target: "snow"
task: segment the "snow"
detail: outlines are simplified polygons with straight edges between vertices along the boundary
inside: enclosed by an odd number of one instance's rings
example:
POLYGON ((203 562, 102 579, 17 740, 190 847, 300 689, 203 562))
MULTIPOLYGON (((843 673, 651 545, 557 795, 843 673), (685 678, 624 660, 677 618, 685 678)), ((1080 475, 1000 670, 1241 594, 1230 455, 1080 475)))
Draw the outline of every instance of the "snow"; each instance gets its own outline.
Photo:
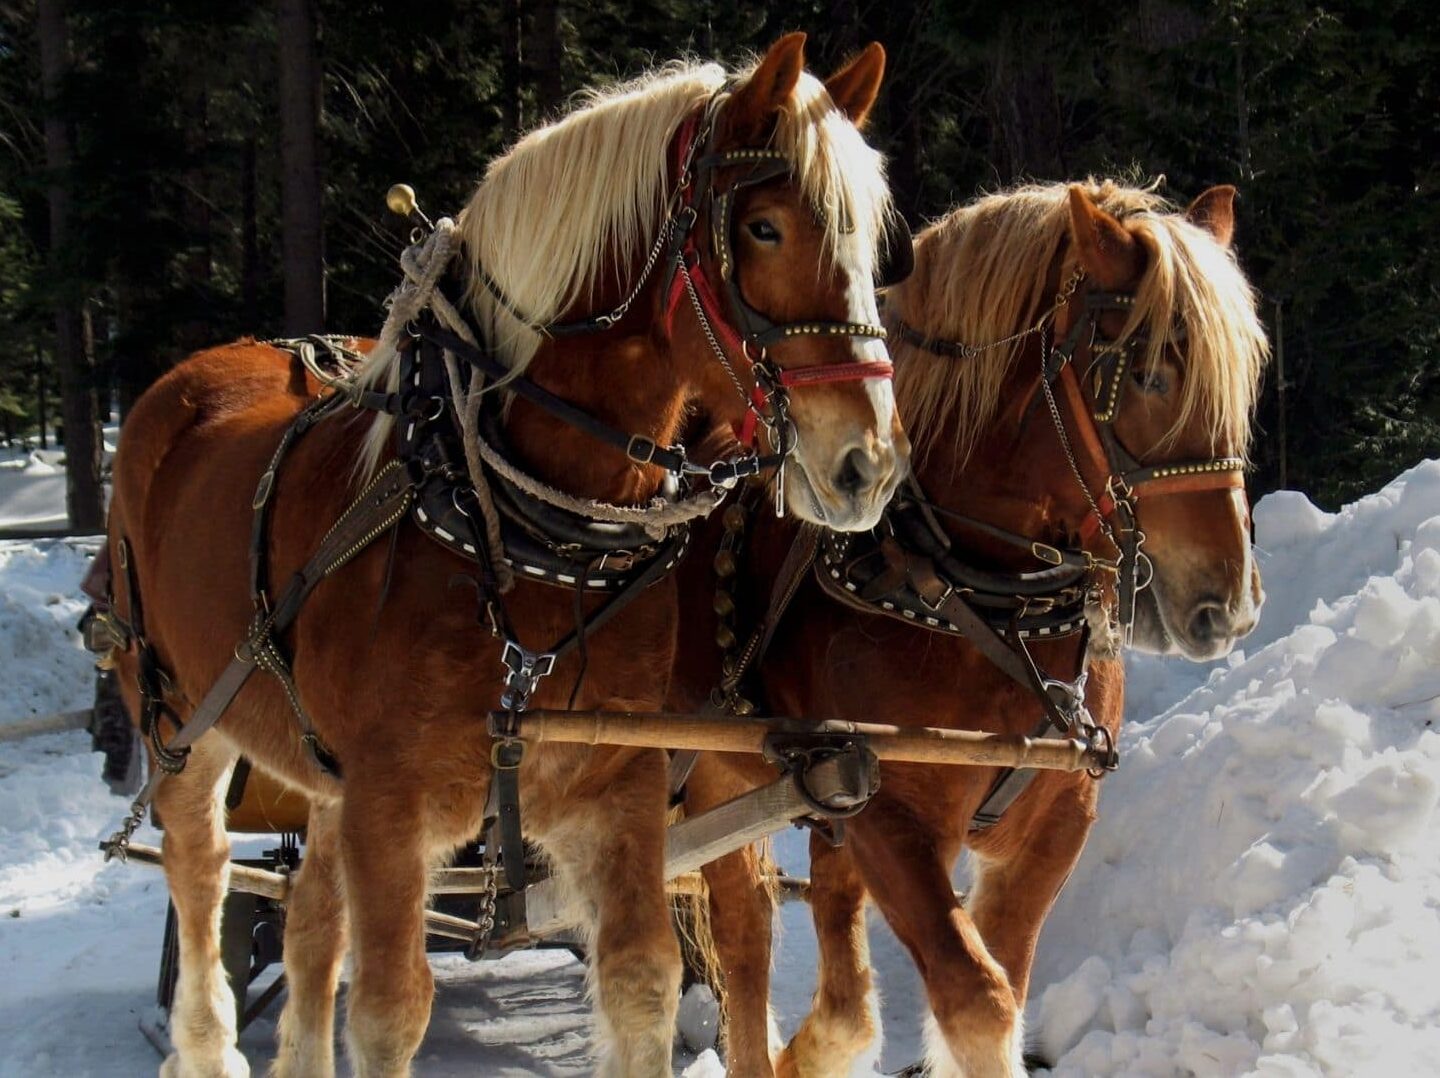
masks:
POLYGON ((1440 988, 1431 967, 1440 950, 1440 848, 1434 841, 1440 784, 1440 462, 1428 462, 1337 514, 1324 514, 1293 492, 1266 497, 1256 508, 1257 545, 1268 598, 1258 629, 1240 652, 1206 670, 1146 657, 1129 662, 1133 685, 1121 772, 1106 780, 1100 822, 1042 937, 1030 1025, 1059 1075, 1432 1074, 1440 1047, 1440 988))
MULTIPOLYGON (((61 531, 66 527, 64 449, 60 448, 40 449, 24 443, 0 449, 0 528, 61 531)), ((118 424, 106 425, 103 432, 102 467, 108 467, 118 435, 118 424)))
MULTIPOLYGON (((1042 937, 1026 1027, 1058 1075, 1282 1075, 1433 1074, 1440 1051, 1440 980, 1432 974, 1440 933, 1440 734, 1440 462, 1428 462, 1337 514, 1322 513, 1297 493, 1272 494, 1256 506, 1257 548, 1268 597, 1257 631, 1228 659, 1202 666, 1141 656, 1130 661, 1123 767, 1105 780, 1100 822, 1042 937)), ((152 1006, 166 896, 161 875, 141 867, 102 864, 95 841, 115 827, 126 806, 104 788, 86 733, 73 731, 0 745, 0 1076, 145 1074, 159 1062, 135 1024, 152 1006)), ((434 1017, 416 1064, 417 1075, 584 1074, 593 1069, 583 971, 566 953, 547 950, 474 966, 454 954, 432 958, 438 986, 434 1017)), ((0 543, 0 654, 7 692, 0 699, 0 724, 88 705, 92 671, 75 632, 86 543, 53 541, 0 543)), ((908 955, 872 914, 872 952, 883 997, 884 1051, 862 1070, 894 1070, 919 1056, 925 997, 908 955)), ((806 907, 792 903, 778 926, 774 997, 782 1035, 795 1031, 816 983, 814 942, 806 907)), ((258 1073, 273 1054, 273 1015, 248 1029, 240 1045, 258 1073)), ((717 1078, 725 1072, 715 1053, 677 1049, 676 1074, 717 1078)), ((692 1043, 703 1048, 713 1015, 694 989, 681 1009, 692 1043)), ((779 837, 778 855, 791 871, 807 871, 806 837, 792 830, 779 837)), ((16 522, 13 488, 0 479, 0 524, 16 522)))

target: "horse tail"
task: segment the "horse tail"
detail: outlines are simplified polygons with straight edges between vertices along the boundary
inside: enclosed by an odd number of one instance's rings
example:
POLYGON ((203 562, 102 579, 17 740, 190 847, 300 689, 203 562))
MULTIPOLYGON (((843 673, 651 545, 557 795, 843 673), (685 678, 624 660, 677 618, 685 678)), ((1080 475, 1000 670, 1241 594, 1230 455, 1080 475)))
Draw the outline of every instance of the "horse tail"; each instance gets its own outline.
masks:
MULTIPOLYGON (((684 877, 681 886, 671 895, 677 936, 680 944, 684 966, 683 986, 687 989, 693 983, 708 983, 719 1000, 723 992, 723 968, 713 934, 710 915, 711 894, 702 872, 693 872, 684 877)), ((673 825, 686 817, 684 805, 672 809, 667 822, 673 825)))

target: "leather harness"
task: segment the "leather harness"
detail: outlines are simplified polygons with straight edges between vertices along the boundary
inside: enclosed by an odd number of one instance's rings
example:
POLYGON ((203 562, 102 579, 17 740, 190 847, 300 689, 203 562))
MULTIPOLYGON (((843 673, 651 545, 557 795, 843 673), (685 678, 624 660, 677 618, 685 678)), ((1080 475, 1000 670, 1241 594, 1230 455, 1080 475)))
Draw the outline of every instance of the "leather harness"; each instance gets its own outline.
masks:
MULTIPOLYGON (((1099 573, 1116 575, 1120 623, 1127 643, 1137 592, 1148 584, 1149 565, 1133 510, 1138 491, 1150 496, 1218 489, 1243 489, 1243 460, 1231 457, 1143 466, 1123 445, 1113 431, 1124 377, 1145 339, 1135 334, 1119 342, 1100 338, 1098 320, 1102 311, 1130 311, 1135 298, 1122 292, 1085 292, 1082 313, 1059 346, 1042 349, 1042 371, 1023 413, 1043 394, 1075 475, 1093 506, 1079 528, 1080 545, 1069 550, 936 506, 912 478, 887 508, 878 528, 867 534, 824 533, 817 546, 811 538, 802 565, 794 564, 808 537, 798 536, 754 641, 768 642, 805 569, 811 566, 823 592, 848 606, 966 639, 1013 681, 1031 691, 1044 715, 1030 737, 1043 737, 1053 732, 1086 738, 1100 747, 1107 763, 1093 777, 1118 767, 1118 751, 1108 731, 1092 721, 1085 705, 1089 633, 1086 609, 1102 600, 1099 573), (1034 556, 1040 569, 1005 574, 980 568, 961 555, 937 518, 1034 556), (1028 642, 1080 637, 1079 675, 1069 682, 1045 675, 1028 652, 1028 642), (1104 490, 1093 497, 1074 453, 1051 386, 1058 381, 1073 417, 1087 471, 1107 477, 1104 490), (1120 555, 1113 563, 1096 557, 1082 547, 1103 531, 1120 555), (1094 407, 1085 400, 1076 370, 1077 353, 1087 349, 1094 407)), ((1004 769, 969 822, 972 832, 983 832, 999 822, 1036 776, 1034 770, 1004 769)), ((969 360, 991 347, 938 338, 899 321, 900 338, 937 356, 969 360)), ((735 692, 740 678, 764 655, 765 646, 747 648, 737 669, 727 669, 719 696, 724 703, 754 707, 735 692)), ((671 768, 676 788, 690 769, 671 768)), ((1057 312, 1070 296, 1062 292, 1057 312)))

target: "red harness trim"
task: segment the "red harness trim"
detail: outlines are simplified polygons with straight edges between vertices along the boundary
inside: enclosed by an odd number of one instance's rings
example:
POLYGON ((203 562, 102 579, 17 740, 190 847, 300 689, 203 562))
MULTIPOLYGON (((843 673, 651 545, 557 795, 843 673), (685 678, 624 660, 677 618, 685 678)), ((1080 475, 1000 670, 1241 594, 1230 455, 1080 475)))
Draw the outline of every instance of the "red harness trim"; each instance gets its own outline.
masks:
MULTIPOLYGON (((730 355, 740 357, 753 369, 754 364, 747 353, 743 336, 726 316, 719 296, 705 273, 697 239, 698 230, 692 227, 681 250, 681 263, 674 273, 664 307, 663 324, 667 337, 672 335, 674 318, 686 295, 688 282, 722 348, 730 355)), ((887 359, 832 364, 779 371, 779 384, 787 388, 866 380, 874 378, 893 378, 893 366, 887 359)), ((768 402, 758 379, 750 394, 751 407, 735 429, 738 440, 747 447, 754 444, 760 414, 768 402)), ((693 143, 700 125, 700 113, 686 119, 677 133, 675 141, 677 172, 689 160, 693 143)), ((681 207, 693 207, 693 178, 682 193, 681 207)))
MULTIPOLYGON (((874 378, 893 379, 893 364, 887 360, 852 362, 779 370, 779 384, 787 388, 866 380, 874 378)), ((765 393, 757 382, 751 393, 752 408, 748 410, 742 422, 735 427, 736 437, 742 445, 752 445, 761 412, 767 404, 765 393)))

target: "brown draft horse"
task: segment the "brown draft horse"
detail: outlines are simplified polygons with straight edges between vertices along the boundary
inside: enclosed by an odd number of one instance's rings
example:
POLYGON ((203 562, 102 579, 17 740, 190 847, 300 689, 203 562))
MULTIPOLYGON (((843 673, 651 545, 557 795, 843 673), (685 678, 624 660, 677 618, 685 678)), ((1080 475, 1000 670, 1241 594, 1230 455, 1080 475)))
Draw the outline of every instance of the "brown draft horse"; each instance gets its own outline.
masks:
MULTIPOLYGON (((1116 737, 1122 716, 1123 676, 1115 618, 1115 575, 1099 567, 1117 554, 1096 525, 1086 486, 1107 512, 1110 464, 1094 441, 1096 412, 1114 417, 1109 435, 1147 467, 1202 457, 1242 458, 1248 441, 1252 406, 1268 351, 1252 293, 1231 252, 1233 187, 1211 188, 1182 215, 1149 191, 1095 183, 1020 188, 954 211, 917 238, 914 275, 887 293, 885 316, 897 363, 897 400, 917 449, 916 478, 955 556, 995 574, 1050 568, 982 526, 1094 555, 1084 621, 1091 623, 1089 677, 1079 685, 1093 719, 1116 737), (1043 359, 1068 338, 1077 342, 1050 406, 1039 382, 1043 359), (1129 367, 1101 367, 1102 351, 1131 344, 1129 367), (1072 327, 1092 309, 1097 320, 1072 339, 1072 327), (1066 440, 1074 450, 1084 486, 1067 460, 1066 440)), ((1021 1076, 1022 1016, 1036 941, 1045 917, 1081 851, 1096 813, 1099 784, 1084 773, 1040 772, 994 826, 974 831, 971 821, 998 776, 994 769, 885 764, 879 791, 864 811, 846 822, 843 847, 813 836, 810 894, 822 965, 812 1010, 775 1065, 781 1075, 830 1076, 846 1074, 879 1033, 863 911, 867 892, 914 958, 929 995, 928 1064, 935 1075, 1021 1076), (974 886, 963 905, 952 891, 951 872, 965 847, 974 855, 974 886)), ((840 603, 810 579, 801 587, 763 664, 763 689, 773 713, 1033 734, 1043 713, 1035 695, 998 670, 969 640, 902 617, 840 603)), ((1154 473, 1131 494, 1153 577, 1138 599, 1133 646, 1203 660, 1223 654, 1254 625, 1263 595, 1250 548, 1248 508, 1236 459, 1226 459, 1199 480, 1154 473)), ((771 909, 752 850, 709 865, 713 930, 726 989, 730 1074, 772 1075, 767 1009, 771 909)), ((688 790, 693 808, 707 805, 768 777, 747 759, 702 756, 688 790)), ((761 611, 794 527, 761 521, 752 542, 756 602, 761 611)), ((1085 634, 1072 632, 1029 645, 1041 672, 1068 681, 1081 672, 1085 634)))
MULTIPOLYGON (((290 997, 281 1021, 277 1075, 333 1074, 333 1008, 343 953, 353 947, 347 1042, 358 1075, 406 1075, 427 1026, 432 994, 422 923, 428 870, 478 833, 493 771, 485 718, 501 695, 500 643, 477 620, 474 592, 450 585, 476 566, 403 522, 390 557, 379 541, 313 592, 288 639, 299 698, 344 776, 333 780, 300 745, 295 714, 274 678, 253 676, 218 726, 195 744, 184 769, 158 786, 166 874, 178 918, 181 963, 164 1075, 246 1075, 219 952, 219 916, 229 868, 222 795, 239 754, 312 799, 307 856, 294 888, 284 949, 290 997)), ((740 425, 748 404, 707 337, 735 338, 684 306, 667 319, 662 275, 643 266, 679 180, 674 142, 690 117, 711 116, 714 153, 768 146, 789 166, 741 190, 744 165, 717 169, 714 190, 734 190, 728 252, 745 302, 770 318, 878 322, 871 285, 877 237, 889 205, 878 156, 857 133, 882 78, 884 52, 873 45, 824 84, 803 72, 803 36, 782 38, 753 69, 733 78, 716 66, 675 66, 585 102, 570 116, 527 137, 491 168, 458 223, 464 255, 500 285, 512 307, 540 324, 614 309, 637 282, 643 285, 613 329, 561 342, 529 331, 479 288, 465 303, 512 369, 604 421, 670 446, 694 425, 740 425)), ((109 531, 113 565, 126 537, 150 642, 174 684, 168 700, 183 721, 221 673, 252 617, 246 580, 252 493, 287 425, 319 388, 286 351, 248 340, 196 355, 163 378, 133 408, 118 451, 109 531)), ((680 963, 661 877, 667 795, 663 751, 543 745, 525 754, 519 780, 525 828, 573 892, 575 916, 588 941, 606 1075, 668 1075, 680 963)), ((907 464, 888 380, 800 388, 791 412, 800 447, 787 470, 794 512, 847 528, 872 526, 907 464)), ((275 582, 290 579, 353 497, 366 445, 388 456, 382 422, 348 411, 319 423, 291 451, 275 489, 269 556, 275 582)), ((672 575, 650 588, 592 640, 576 707, 656 709, 665 696, 679 613, 672 575)), ((657 494, 663 474, 517 400, 504 415, 512 453, 527 470, 571 495, 644 506, 657 494)), ((574 628, 575 589, 519 579, 505 600, 518 637, 535 647, 574 628)), ((777 344, 773 359, 782 372, 885 358, 881 341, 815 335, 777 344)), ((535 694, 537 706, 565 707, 580 668, 572 653, 535 694)), ((716 247, 702 244, 698 265, 712 282, 722 280, 716 247)), ((727 345, 724 359, 745 377, 750 357, 727 345)), ((119 656, 126 686, 136 683, 134 651, 119 656)), ((135 614, 122 576, 117 585, 119 614, 135 614)), ((696 235, 710 236, 709 206, 700 206, 696 235)), ((373 380, 394 379, 383 363, 371 362, 373 380)))

